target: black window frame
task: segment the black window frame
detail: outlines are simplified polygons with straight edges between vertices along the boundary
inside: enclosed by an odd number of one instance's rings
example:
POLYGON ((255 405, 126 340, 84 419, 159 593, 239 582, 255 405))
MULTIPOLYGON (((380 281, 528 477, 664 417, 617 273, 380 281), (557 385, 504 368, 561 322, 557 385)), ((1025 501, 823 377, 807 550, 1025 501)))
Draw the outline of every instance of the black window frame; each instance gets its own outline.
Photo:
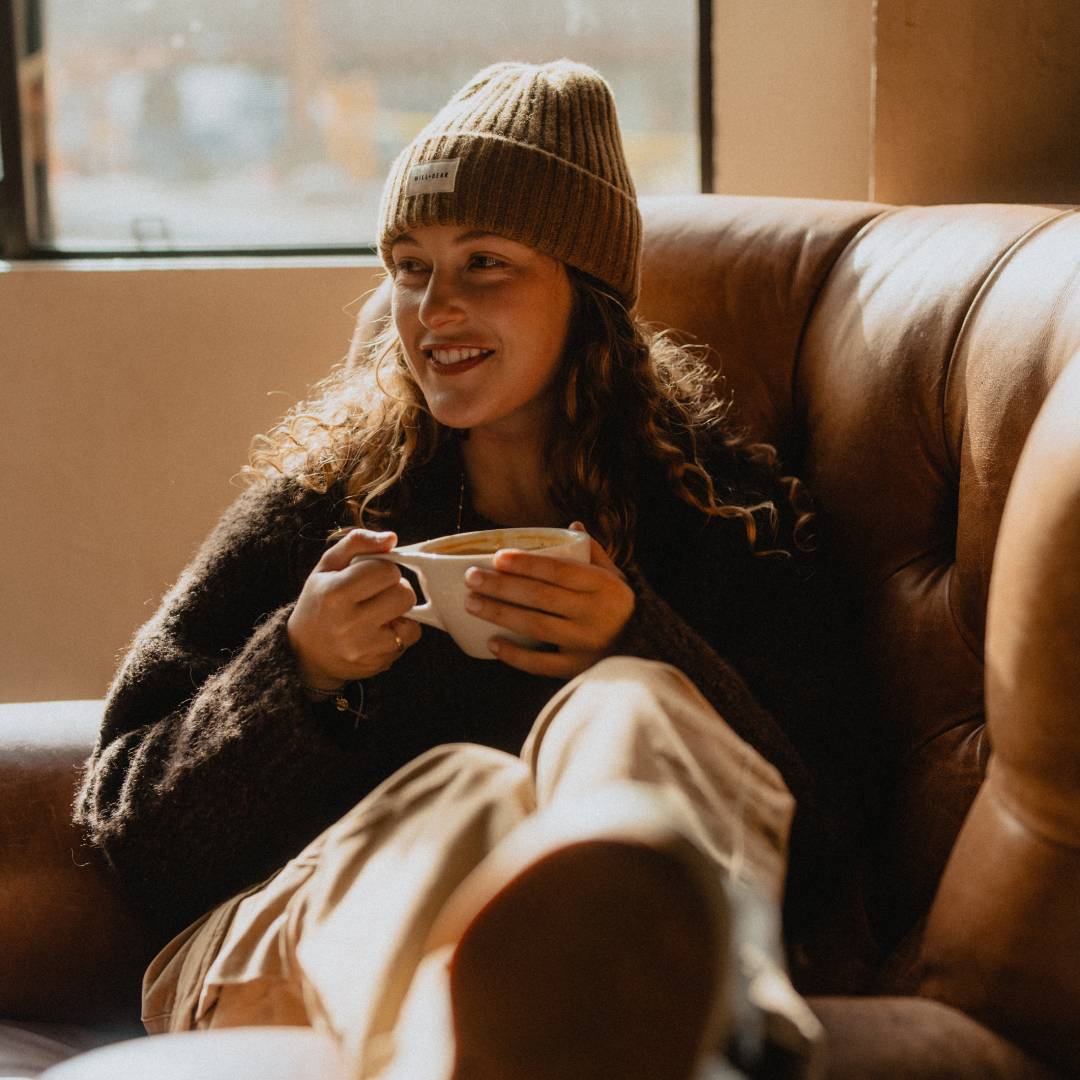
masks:
MULTIPOLYGON (((375 253, 371 245, 349 245, 225 247, 144 250, 124 248, 115 249, 71 250, 58 245, 38 243, 32 215, 37 203, 28 196, 28 186, 35 182, 25 152, 20 90, 21 71, 41 59, 41 5, 49 0, 0 0, 0 219, 0 259, 13 261, 23 259, 179 258, 190 257, 310 256, 375 253)), ((712 0, 697 0, 696 86, 701 192, 713 191, 713 111, 712 0)))

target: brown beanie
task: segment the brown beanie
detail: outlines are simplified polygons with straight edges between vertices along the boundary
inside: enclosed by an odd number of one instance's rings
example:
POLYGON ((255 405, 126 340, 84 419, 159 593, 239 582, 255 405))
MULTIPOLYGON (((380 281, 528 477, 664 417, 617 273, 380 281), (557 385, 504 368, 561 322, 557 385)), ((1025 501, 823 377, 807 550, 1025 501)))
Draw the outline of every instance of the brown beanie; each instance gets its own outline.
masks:
POLYGON ((609 86, 595 70, 565 59, 542 65, 500 63, 484 69, 460 90, 394 161, 384 190, 380 210, 379 253, 388 269, 393 239, 411 228, 429 225, 457 224, 499 233, 582 270, 612 287, 630 308, 637 299, 642 225, 634 187, 624 156, 614 100, 609 86))

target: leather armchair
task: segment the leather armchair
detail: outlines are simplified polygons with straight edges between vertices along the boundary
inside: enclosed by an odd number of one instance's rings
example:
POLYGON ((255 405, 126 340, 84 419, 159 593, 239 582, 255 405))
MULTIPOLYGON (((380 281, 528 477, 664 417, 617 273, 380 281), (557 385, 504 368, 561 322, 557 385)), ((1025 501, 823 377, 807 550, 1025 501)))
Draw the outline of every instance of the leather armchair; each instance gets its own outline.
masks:
MULTIPOLYGON (((883 765, 876 850, 868 865, 871 915, 882 963, 869 981, 810 1001, 828 1031, 830 1077, 1052 1077, 1080 1071, 1080 565, 1080 211, 1038 206, 897 207, 828 201, 697 196, 643 201, 647 232, 641 312, 711 349, 742 424, 774 445, 817 496, 825 555, 843 571, 858 600, 852 615, 867 649, 874 732, 883 765)), ((17 1031, 0 1023, 0 1078, 6 1039, 55 1035, 55 1057, 102 1042, 126 1040, 60 1064, 45 1074, 53 1080, 130 1075, 172 1077, 336 1076, 333 1049, 307 1030, 243 1031, 206 1035, 135 1039, 139 975, 154 946, 92 852, 84 850, 67 822, 76 768, 93 744, 100 702, 0 706, 0 1015, 23 1024, 17 1031)), ((367 326, 385 297, 375 296, 360 317, 367 326)))

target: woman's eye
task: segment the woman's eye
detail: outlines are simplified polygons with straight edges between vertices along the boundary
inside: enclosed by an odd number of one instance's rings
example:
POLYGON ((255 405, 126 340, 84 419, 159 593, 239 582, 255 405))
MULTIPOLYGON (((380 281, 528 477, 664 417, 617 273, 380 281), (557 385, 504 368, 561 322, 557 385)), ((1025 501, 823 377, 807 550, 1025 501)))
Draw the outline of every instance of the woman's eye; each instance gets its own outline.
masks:
POLYGON ((474 255, 470 261, 472 266, 477 269, 493 269, 502 268, 506 264, 501 260, 491 255, 474 255))
POLYGON ((394 276, 409 275, 414 275, 423 272, 424 269, 423 264, 416 260, 408 258, 396 260, 393 266, 394 276))

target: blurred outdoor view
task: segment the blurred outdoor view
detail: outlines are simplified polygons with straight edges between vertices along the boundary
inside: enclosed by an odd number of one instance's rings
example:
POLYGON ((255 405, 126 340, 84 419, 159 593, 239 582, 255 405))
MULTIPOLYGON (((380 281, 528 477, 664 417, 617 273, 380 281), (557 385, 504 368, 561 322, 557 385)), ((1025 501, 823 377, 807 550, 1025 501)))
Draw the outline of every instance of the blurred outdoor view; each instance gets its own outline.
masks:
POLYGON ((614 88, 630 162, 641 194, 695 191, 699 176, 695 90, 696 0, 463 0, 43 0, 43 43, 38 117, 28 119, 43 160, 38 162, 38 241, 68 249, 181 250, 194 247, 356 246, 371 243, 383 177, 397 152, 464 81, 483 66, 504 58, 540 62, 565 56, 594 65, 614 88))

